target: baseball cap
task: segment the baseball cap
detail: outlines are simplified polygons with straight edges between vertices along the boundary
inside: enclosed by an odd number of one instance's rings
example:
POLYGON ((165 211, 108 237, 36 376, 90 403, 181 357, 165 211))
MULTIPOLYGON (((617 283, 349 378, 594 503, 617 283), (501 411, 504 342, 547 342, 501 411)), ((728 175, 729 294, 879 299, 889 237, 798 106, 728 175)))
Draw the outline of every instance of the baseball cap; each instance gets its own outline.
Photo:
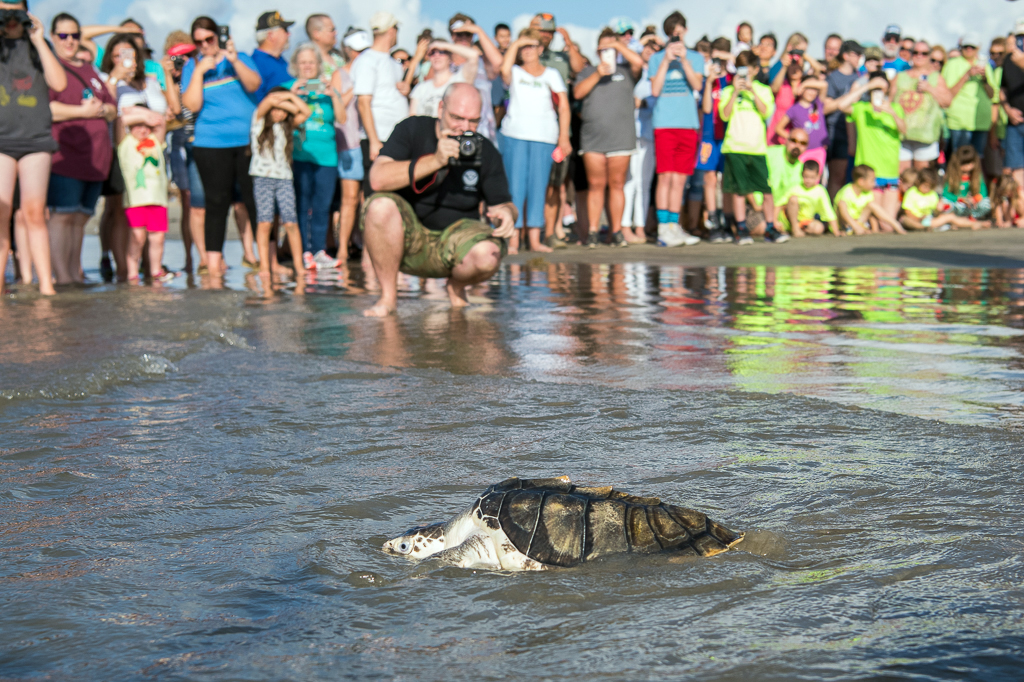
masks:
POLYGON ((540 25, 538 26, 538 30, 552 32, 556 30, 556 24, 554 16, 548 13, 540 13, 535 16, 540 19, 540 25))
POLYGON ((971 31, 965 33, 960 40, 961 47, 968 46, 979 48, 982 42, 980 36, 977 32, 971 31))
POLYGON ((342 42, 344 46, 354 51, 360 52, 371 47, 373 43, 372 38, 368 32, 360 29, 355 29, 347 33, 342 42))
POLYGON ((631 31, 635 33, 635 27, 632 21, 626 17, 615 17, 610 22, 610 27, 616 34, 621 35, 631 31))
POLYGON ((855 41, 851 40, 848 40, 843 42, 839 51, 840 55, 853 52, 859 55, 863 55, 865 51, 861 45, 855 41))
POLYGON ((883 35, 885 39, 894 35, 898 40, 902 34, 901 26, 895 24, 891 24, 887 26, 883 35))
POLYGON ((884 55, 880 47, 875 46, 867 47, 864 51, 864 56, 865 60, 873 60, 884 61, 884 55))
POLYGON ((279 12, 275 11, 270 11, 260 15, 257 21, 256 28, 257 31, 265 30, 273 28, 280 28, 287 30, 296 22, 287 21, 282 18, 279 12))
POLYGON ((398 20, 392 13, 385 11, 378 11, 371 16, 369 24, 371 30, 375 33, 382 33, 393 27, 398 25, 398 20))
POLYGON ((166 55, 173 57, 186 55, 196 51, 196 46, 191 43, 180 43, 172 46, 166 50, 166 55))

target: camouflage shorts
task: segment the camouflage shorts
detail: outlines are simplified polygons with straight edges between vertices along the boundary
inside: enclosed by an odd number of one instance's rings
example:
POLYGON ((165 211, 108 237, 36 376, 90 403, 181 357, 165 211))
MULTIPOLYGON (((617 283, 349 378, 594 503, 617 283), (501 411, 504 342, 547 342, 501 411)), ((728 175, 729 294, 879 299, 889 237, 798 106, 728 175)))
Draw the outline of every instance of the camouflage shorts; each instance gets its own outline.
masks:
POLYGON ((404 229, 404 250, 400 268, 403 273, 421 277, 442 278, 449 277, 453 268, 459 264, 476 244, 486 240, 492 241, 500 247, 502 259, 507 253, 507 247, 504 240, 492 236, 492 228, 484 222, 468 219, 457 220, 442 231, 431 230, 423 226, 411 205, 397 193, 379 192, 368 197, 364 204, 363 212, 375 199, 389 199, 395 203, 402 217, 404 229))

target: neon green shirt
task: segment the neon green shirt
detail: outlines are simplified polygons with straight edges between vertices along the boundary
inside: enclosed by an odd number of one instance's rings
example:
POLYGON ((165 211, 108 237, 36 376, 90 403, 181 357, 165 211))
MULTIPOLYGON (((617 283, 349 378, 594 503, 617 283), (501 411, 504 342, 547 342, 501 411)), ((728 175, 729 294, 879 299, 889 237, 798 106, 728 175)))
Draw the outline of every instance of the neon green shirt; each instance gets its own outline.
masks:
MULTIPOLYGON (((991 128, 992 100, 984 90, 983 83, 986 82, 998 92, 999 87, 990 64, 980 61, 985 67, 984 81, 979 77, 970 77, 953 99, 947 111, 947 125, 950 130, 987 131, 991 128)), ((957 57, 948 61, 942 71, 942 75, 951 90, 972 66, 964 57, 957 57)))
POLYGON ((767 105, 763 115, 758 109, 750 92, 743 92, 738 94, 730 117, 726 118, 723 112, 733 93, 735 86, 729 85, 720 92, 719 113, 728 123, 722 147, 722 153, 765 155, 767 150, 767 136, 766 121, 771 118, 774 110, 774 95, 770 87, 754 81, 751 85, 753 91, 762 102, 767 105))
POLYGON ((860 220, 865 210, 874 200, 874 192, 870 191, 861 193, 855 185, 851 183, 844 186, 837 194, 835 200, 837 208, 841 201, 845 203, 850 217, 856 220, 860 220))
POLYGON ((782 206, 787 202, 793 188, 801 186, 802 180, 802 163, 798 160, 792 164, 788 162, 785 145, 774 145, 767 148, 766 159, 769 175, 769 184, 772 189, 772 193, 777 206, 782 206))
MULTIPOLYGON (((901 146, 900 134, 895 119, 888 113, 876 111, 870 102, 858 102, 853 105, 851 117, 856 126, 857 134, 855 164, 869 166, 874 170, 877 178, 891 180, 899 177, 899 154, 901 146)), ((892 103, 893 110, 898 116, 903 117, 903 108, 897 103, 892 103)))
POLYGON ((926 194, 921 193, 917 187, 911 187, 905 194, 903 199, 902 206, 903 210, 917 218, 922 218, 926 216, 933 215, 939 204, 940 199, 938 193, 934 190, 926 194))
MULTIPOLYGON (((828 193, 824 186, 820 184, 808 189, 801 184, 791 190, 790 198, 796 197, 798 202, 798 219, 800 223, 804 224, 818 217, 822 222, 828 223, 837 219, 828 193)), ((785 228, 789 229, 788 217, 784 211, 780 215, 780 222, 785 228)))

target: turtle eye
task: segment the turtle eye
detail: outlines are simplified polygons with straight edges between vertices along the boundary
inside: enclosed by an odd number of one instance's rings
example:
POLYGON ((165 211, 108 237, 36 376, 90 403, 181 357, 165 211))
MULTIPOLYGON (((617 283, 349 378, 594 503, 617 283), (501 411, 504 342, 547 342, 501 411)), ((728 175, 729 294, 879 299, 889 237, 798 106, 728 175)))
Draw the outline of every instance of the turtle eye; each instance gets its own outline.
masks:
POLYGON ((397 548, 400 553, 406 554, 410 552, 412 547, 410 542, 406 541, 402 541, 402 542, 398 544, 397 548))

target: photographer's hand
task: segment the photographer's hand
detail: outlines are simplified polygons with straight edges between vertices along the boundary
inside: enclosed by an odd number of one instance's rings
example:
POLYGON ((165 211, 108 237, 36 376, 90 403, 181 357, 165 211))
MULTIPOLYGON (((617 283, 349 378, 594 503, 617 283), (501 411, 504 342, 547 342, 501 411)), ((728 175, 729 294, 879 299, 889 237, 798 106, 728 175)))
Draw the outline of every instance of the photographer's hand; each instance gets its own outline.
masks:
POLYGON ((441 168, 448 166, 451 160, 459 158, 459 143, 449 136, 457 134, 450 130, 444 129, 440 131, 437 148, 434 154, 434 158, 441 168))
POLYGON ((507 204, 502 204, 488 208, 486 215, 494 225, 493 236, 500 238, 508 238, 513 235, 515 228, 515 217, 511 207, 507 204))

